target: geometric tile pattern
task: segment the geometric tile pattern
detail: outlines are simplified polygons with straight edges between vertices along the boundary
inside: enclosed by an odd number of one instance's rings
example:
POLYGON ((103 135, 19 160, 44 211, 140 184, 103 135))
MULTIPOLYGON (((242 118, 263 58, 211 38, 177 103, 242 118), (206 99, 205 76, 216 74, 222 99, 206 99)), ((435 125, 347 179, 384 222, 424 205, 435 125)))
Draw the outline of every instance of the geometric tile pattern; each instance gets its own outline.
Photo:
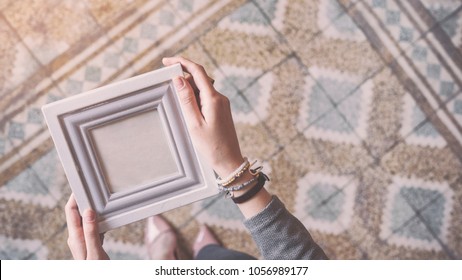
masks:
MULTIPOLYGON (((267 19, 260 13, 257 6, 256 7, 253 3, 249 3, 242 6, 223 20, 222 20, 218 26, 224 28, 237 32, 244 32, 252 34, 267 35, 270 29, 268 29, 269 23, 267 19)), ((272 21, 276 15, 276 5, 278 1, 262 1, 271 16, 272 21)))
POLYGON ((268 115, 270 111, 268 102, 271 94, 272 82, 272 74, 270 73, 266 74, 255 82, 255 80, 261 72, 257 69, 239 68, 232 66, 227 66, 225 65, 220 68, 228 74, 225 76, 215 73, 215 87, 221 92, 225 92, 233 105, 233 119, 240 122, 244 122, 250 124, 255 124, 259 122, 259 119, 265 119, 268 115), (252 92, 249 95, 243 96, 241 92, 244 88, 248 92, 252 92), (255 112, 258 116, 258 118, 252 117, 255 112), (252 107, 248 105, 252 103, 252 107))
POLYGON ((412 23, 411 21, 404 11, 399 7, 398 3, 392 0, 366 0, 365 2, 372 10, 377 16, 385 26, 392 38, 404 49, 406 49, 420 36, 419 31, 412 23))
POLYGON ((46 248, 42 247, 42 243, 38 240, 26 240, 12 239, 5 236, 0 235, 0 258, 4 260, 7 259, 47 259, 48 252, 46 248))
POLYGON ((3 149, 0 149, 0 153, 5 155, 11 153, 14 148, 19 146, 25 141, 34 137, 41 131, 45 129, 45 125, 41 110, 41 106, 56 100, 62 98, 61 93, 56 89, 48 91, 46 94, 40 97, 32 103, 26 106, 23 111, 6 121, 4 125, 4 134, 0 136, 0 141, 4 143, 3 149))
POLYGON ((109 47, 103 52, 94 57, 83 67, 82 67, 73 73, 64 81, 58 85, 60 89, 66 97, 86 91, 87 91, 105 83, 111 76, 115 74, 120 67, 126 63, 125 59, 114 46, 109 47))
POLYGON ((410 95, 406 95, 403 104, 404 108, 403 112, 401 132, 401 136, 406 139, 406 143, 411 144, 428 146, 435 147, 443 147, 447 145, 447 143, 437 130, 434 127, 430 121, 425 119, 425 115, 419 108, 414 100, 410 95))
POLYGON ((197 220, 202 223, 205 223, 230 229, 244 230, 244 227, 242 223, 244 219, 242 215, 236 205, 229 199, 223 199, 223 195, 219 195, 216 197, 212 197, 194 205, 194 209, 198 212, 202 209, 207 209, 201 213, 197 216, 197 220))
POLYGON ((139 260, 147 258, 147 248, 141 245, 136 246, 132 244, 111 240, 104 240, 104 248, 111 259, 128 260, 139 260))
POLYGON ((343 13, 343 7, 335 0, 331 0, 327 1, 321 1, 320 4, 317 18, 318 22, 318 26, 322 28, 330 26, 324 31, 324 35, 336 39, 342 39, 346 40, 359 41, 364 40, 364 36, 361 31, 352 20, 350 17, 343 13))
POLYGON ((61 190, 65 181, 58 158, 55 152, 52 151, 41 158, 32 165, 17 176, 6 183, 0 190, 0 198, 4 199, 20 201, 26 203, 31 203, 40 205, 46 207, 51 207, 56 206, 58 200, 61 196, 61 190))
POLYGON ((403 246, 413 247, 418 249, 437 250, 441 250, 440 242, 447 242, 448 229, 450 222, 450 214, 452 210, 453 198, 453 194, 447 183, 440 183, 420 180, 412 178, 408 179, 397 177, 393 177, 393 183, 388 188, 388 194, 380 236, 388 242, 403 246))
POLYGON ((295 214, 308 228, 331 234, 338 234, 345 230, 344 226, 349 226, 353 212, 356 187, 354 183, 351 182, 351 178, 346 177, 332 176, 328 174, 314 173, 309 173, 298 181, 298 188, 296 197, 295 214))
POLYGON ((456 120, 459 124, 462 124, 462 95, 459 94, 458 96, 453 99, 449 102, 448 103, 446 107, 453 115, 456 120))
POLYGON ((358 144, 358 136, 365 137, 367 132, 367 122, 369 115, 371 100, 371 91, 372 85, 370 81, 366 82, 361 88, 356 88, 357 84, 357 79, 331 70, 312 68, 310 72, 317 82, 313 84, 307 79, 304 100, 302 104, 298 126, 302 131, 309 125, 311 126, 305 131, 305 135, 331 141, 340 141, 358 144), (333 110, 335 105, 338 110, 333 110))
MULTIPOLYGON (((39 1, 25 0, 3 5, 0 14, 0 65, 0 141, 0 258, 5 259, 63 259, 72 257, 66 245, 67 231, 63 211, 70 189, 41 113, 41 107, 49 102, 160 67, 162 56, 183 55, 203 64, 215 82, 215 87, 230 99, 235 124, 243 155, 262 162, 271 179, 268 186, 303 223, 331 259, 462 259, 462 15, 461 1, 333 0, 238 0, 106 1, 39 1)), ((178 229, 181 258, 192 258, 191 245, 202 223, 208 224, 225 246, 260 257, 256 246, 242 224, 243 217, 231 200, 217 196, 166 212, 164 216, 178 229)), ((147 259, 144 243, 144 220, 107 232, 103 245, 112 259, 147 259)))
POLYGON ((461 44, 462 33, 460 30, 462 27, 460 20, 462 19, 456 14, 460 14, 461 11, 457 12, 462 4, 457 1, 433 1, 424 0, 422 3, 432 16, 440 25, 443 30, 451 39, 456 46, 461 44))
POLYGON ((283 27, 285 15, 287 8, 287 6, 289 1, 283 0, 258 0, 256 1, 255 1, 259 8, 264 11, 263 16, 266 16, 270 23, 273 27, 279 28, 283 27))
POLYGON ((444 102, 453 97, 460 91, 460 88, 443 65, 439 62, 435 54, 430 50, 428 45, 422 40, 420 40, 411 47, 407 53, 412 59, 415 66, 428 78, 426 79, 440 99, 444 102))
POLYGON ((361 28, 376 39, 370 41, 379 52, 383 59, 389 63, 404 86, 417 101, 417 105, 428 115, 432 115, 432 111, 437 111, 431 119, 436 128, 450 144, 450 148, 458 154, 462 149, 462 128, 449 111, 438 109, 460 93, 462 72, 460 63, 453 63, 460 60, 460 54, 457 50, 458 46, 454 46, 452 41, 438 24, 439 16, 435 19, 422 3, 417 1, 401 3, 385 0, 368 0, 355 6, 355 14, 352 18, 357 21, 361 20, 361 28), (387 26, 399 22, 399 32, 387 26), (404 37, 403 29, 409 30, 404 33, 409 34, 404 37), (405 17, 405 26, 401 23, 405 17), (359 19, 361 17, 366 20, 359 19))

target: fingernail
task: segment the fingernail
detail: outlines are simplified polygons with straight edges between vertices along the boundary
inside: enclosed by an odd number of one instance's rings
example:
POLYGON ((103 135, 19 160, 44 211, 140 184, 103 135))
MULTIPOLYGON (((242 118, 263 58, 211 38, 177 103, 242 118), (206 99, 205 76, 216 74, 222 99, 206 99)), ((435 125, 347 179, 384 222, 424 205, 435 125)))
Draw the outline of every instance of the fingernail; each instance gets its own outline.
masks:
POLYGON ((95 211, 91 210, 92 209, 87 209, 84 214, 83 217, 84 221, 90 223, 95 221, 96 215, 95 211))
POLYGON ((181 90, 184 86, 185 84, 182 77, 177 77, 173 79, 173 81, 174 85, 177 90, 181 90))

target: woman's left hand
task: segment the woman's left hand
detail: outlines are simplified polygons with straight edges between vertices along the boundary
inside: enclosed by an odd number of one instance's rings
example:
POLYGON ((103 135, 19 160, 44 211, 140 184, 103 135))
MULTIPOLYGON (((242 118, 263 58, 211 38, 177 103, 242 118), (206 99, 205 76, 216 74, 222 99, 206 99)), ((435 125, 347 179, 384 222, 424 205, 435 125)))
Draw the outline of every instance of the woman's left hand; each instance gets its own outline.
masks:
POLYGON ((95 211, 91 209, 86 209, 83 214, 83 217, 80 216, 78 207, 73 194, 72 193, 65 207, 66 218, 68 230, 68 245, 74 258, 80 260, 85 260, 110 259, 102 246, 102 235, 100 235, 95 211))

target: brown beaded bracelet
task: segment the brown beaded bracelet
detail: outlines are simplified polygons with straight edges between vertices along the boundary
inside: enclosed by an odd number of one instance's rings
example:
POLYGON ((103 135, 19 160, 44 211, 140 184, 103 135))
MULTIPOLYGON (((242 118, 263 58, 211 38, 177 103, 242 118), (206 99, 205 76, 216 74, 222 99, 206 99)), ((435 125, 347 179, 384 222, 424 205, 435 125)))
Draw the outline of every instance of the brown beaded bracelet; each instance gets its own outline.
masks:
POLYGON ((258 181, 256 185, 248 191, 242 195, 238 197, 232 197, 233 202, 237 204, 240 204, 245 202, 249 200, 253 197, 262 189, 265 184, 265 182, 270 180, 267 175, 261 172, 260 171, 258 181))

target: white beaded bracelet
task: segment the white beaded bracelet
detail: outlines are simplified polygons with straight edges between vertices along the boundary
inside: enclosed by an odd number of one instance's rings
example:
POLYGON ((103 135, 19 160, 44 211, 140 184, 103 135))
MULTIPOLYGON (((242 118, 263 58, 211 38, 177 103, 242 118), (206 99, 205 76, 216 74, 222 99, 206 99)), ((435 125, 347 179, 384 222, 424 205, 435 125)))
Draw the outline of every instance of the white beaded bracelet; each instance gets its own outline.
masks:
POLYGON ((220 192, 232 192, 240 190, 246 187, 254 182, 258 179, 258 176, 254 176, 253 178, 239 185, 234 186, 230 187, 225 187, 221 185, 218 185, 218 188, 220 192))
POLYGON ((244 161, 232 174, 227 177, 223 179, 222 180, 219 176, 216 181, 217 183, 218 184, 224 186, 228 185, 231 183, 243 173, 246 169, 250 167, 250 164, 247 158, 248 157, 244 157, 244 161))

